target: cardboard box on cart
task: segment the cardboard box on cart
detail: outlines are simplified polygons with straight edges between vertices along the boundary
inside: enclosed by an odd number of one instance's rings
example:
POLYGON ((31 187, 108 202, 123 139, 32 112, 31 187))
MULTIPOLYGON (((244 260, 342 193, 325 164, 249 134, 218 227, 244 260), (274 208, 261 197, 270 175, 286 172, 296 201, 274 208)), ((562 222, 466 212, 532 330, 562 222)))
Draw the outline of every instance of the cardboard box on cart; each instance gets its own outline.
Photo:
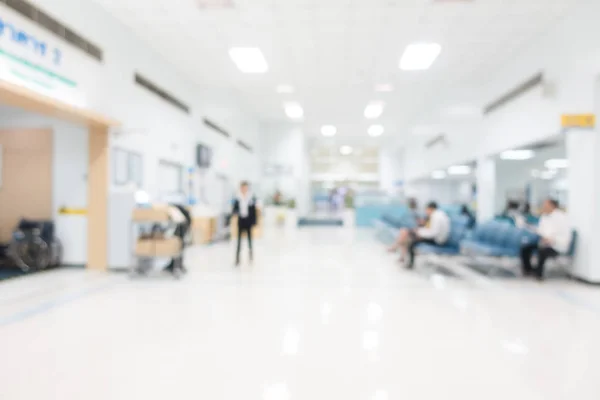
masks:
POLYGON ((178 255, 182 250, 182 245, 181 240, 177 237, 170 238, 139 239, 136 244, 135 254, 139 257, 173 257, 178 255))
POLYGON ((193 238, 194 244, 203 244, 210 243, 214 239, 217 229, 217 217, 192 217, 192 228, 193 238))

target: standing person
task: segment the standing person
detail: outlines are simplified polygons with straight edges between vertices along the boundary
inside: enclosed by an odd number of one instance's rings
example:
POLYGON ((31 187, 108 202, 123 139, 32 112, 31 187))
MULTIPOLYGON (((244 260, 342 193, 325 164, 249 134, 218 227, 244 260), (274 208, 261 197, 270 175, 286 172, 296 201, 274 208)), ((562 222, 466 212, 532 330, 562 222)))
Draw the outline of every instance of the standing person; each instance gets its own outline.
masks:
POLYGON ((336 211, 336 199, 337 189, 332 189, 330 192, 329 198, 329 202, 330 212, 333 213, 336 211))
POLYGON ((238 216, 238 232, 236 256, 236 266, 239 266, 240 262, 241 239, 244 232, 246 232, 248 239, 250 261, 252 262, 253 258, 252 239, 252 228, 256 223, 257 219, 256 206, 256 199, 250 192, 248 182, 244 181, 240 185, 240 194, 235 200, 232 214, 238 216))
POLYGON ((572 237, 572 231, 566 213, 559 208, 559 203, 553 199, 548 199, 544 201, 542 208, 542 216, 537 231, 540 239, 537 243, 529 244, 522 246, 520 253, 522 264, 523 273, 526 277, 534 273, 538 280, 543 280, 545 263, 548 258, 556 257, 560 254, 568 253, 572 237), (537 250, 538 254, 537 268, 534 272, 531 262, 532 255, 537 250))

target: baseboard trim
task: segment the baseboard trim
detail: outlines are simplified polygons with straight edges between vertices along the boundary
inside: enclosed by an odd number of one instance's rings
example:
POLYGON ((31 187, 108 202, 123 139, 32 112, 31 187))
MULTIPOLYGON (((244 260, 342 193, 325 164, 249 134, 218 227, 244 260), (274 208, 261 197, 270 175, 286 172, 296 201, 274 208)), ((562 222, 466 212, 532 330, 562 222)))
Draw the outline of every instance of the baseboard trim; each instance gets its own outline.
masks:
POLYGON ((596 282, 588 280, 584 278, 578 277, 573 275, 569 275, 571 279, 572 279, 580 283, 587 284, 585 285, 600 287, 600 282, 596 282))
POLYGON ((112 267, 107 269, 107 272, 112 273, 126 273, 131 271, 131 268, 129 267, 112 267))
POLYGON ((85 269, 85 264, 61 264, 61 267, 66 268, 83 269, 85 269))

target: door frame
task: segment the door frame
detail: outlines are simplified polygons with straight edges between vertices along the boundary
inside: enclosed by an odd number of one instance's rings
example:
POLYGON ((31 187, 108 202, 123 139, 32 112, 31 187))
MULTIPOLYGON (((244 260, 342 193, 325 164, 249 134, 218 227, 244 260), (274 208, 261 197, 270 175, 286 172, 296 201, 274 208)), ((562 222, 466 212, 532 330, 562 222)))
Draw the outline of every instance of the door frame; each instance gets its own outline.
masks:
POLYGON ((90 269, 106 271, 108 267, 108 207, 109 185, 109 129, 121 125, 118 121, 90 110, 78 108, 63 102, 39 94, 31 90, 8 82, 0 81, 0 103, 85 126, 89 129, 89 143, 88 150, 89 154, 88 177, 87 236, 87 261, 86 268, 90 269))

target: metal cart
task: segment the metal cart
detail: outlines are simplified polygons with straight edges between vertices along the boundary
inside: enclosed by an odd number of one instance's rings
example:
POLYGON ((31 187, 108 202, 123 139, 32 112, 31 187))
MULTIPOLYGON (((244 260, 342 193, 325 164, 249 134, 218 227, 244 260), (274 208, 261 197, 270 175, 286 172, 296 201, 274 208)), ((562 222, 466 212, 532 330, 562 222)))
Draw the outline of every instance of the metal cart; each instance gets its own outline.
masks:
POLYGON ((172 273, 176 278, 180 278, 184 274, 183 261, 183 241, 178 237, 174 235, 177 224, 171 219, 168 206, 163 207, 143 208, 135 208, 132 214, 132 232, 135 232, 135 247, 133 250, 134 261, 130 270, 130 276, 146 275, 152 270, 156 259, 161 258, 173 258, 172 273), (146 232, 142 234, 144 228, 146 232))

